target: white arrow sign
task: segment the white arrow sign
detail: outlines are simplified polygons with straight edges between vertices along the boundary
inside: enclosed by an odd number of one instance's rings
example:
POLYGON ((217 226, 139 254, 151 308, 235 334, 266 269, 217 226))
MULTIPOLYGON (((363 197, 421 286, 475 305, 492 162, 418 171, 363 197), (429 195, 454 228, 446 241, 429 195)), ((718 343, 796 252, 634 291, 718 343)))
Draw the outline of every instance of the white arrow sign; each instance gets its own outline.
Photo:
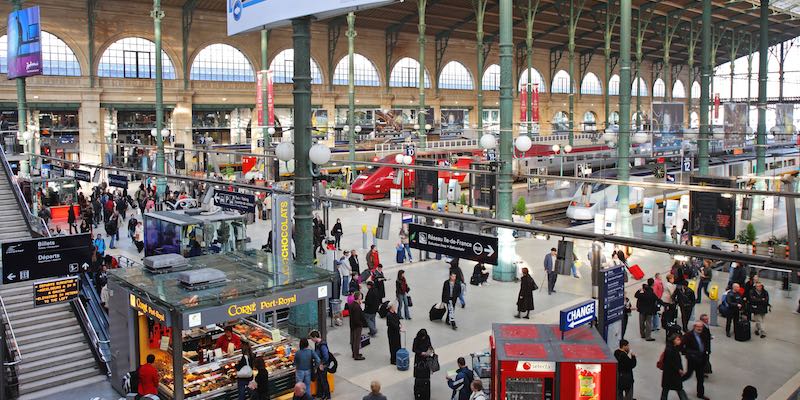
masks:
POLYGON ((13 273, 11 273, 7 276, 8 280, 14 280, 16 277, 17 276, 13 273))
POLYGON ((594 318, 594 315, 588 315, 584 317, 573 321, 569 323, 568 328, 573 328, 591 320, 594 318))
POLYGON ((88 271, 89 268, 89 264, 87 263, 83 263, 81 267, 83 271, 88 271))
POLYGON ((495 251, 491 245, 487 245, 486 248, 487 255, 490 257, 495 253, 495 251))

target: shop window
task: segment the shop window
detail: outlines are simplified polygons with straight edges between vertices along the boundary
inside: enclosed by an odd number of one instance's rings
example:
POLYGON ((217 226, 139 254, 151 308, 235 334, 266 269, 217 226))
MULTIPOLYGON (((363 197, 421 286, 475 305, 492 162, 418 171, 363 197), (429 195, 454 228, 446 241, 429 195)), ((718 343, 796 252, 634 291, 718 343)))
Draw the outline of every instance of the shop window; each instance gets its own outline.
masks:
MULTIPOLYGON (((270 69, 273 73, 273 82, 281 84, 289 84, 293 83, 294 60, 294 49, 285 49, 275 56, 270 65, 270 69)), ((313 58, 310 59, 311 67, 312 84, 323 84, 322 74, 318 64, 313 58)))
MULTIPOLYGON (((420 66, 419 62, 414 59, 406 57, 398 61, 393 68, 390 75, 389 86, 392 87, 402 87, 415 88, 419 86, 419 72, 420 66)), ((425 71, 425 77, 424 88, 430 88, 430 78, 427 71, 425 71)))
POLYGON ((230 45, 218 43, 207 46, 200 51, 195 58, 190 71, 190 80, 196 80, 240 82, 254 82, 255 80, 252 64, 242 52, 230 45))
MULTIPOLYGON (((354 86, 370 86, 375 87, 380 86, 380 81, 377 69, 369 59, 360 54, 354 54, 354 86)), ((338 63, 334 71, 333 82, 334 85, 348 85, 348 79, 349 59, 346 55, 338 63)))
POLYGON ((474 86, 472 77, 470 73, 464 65, 455 61, 451 61, 444 66, 439 76, 438 85, 438 89, 467 90, 473 90, 474 86))
MULTIPOLYGON (((72 49, 63 41, 56 36, 46 31, 41 32, 42 51, 43 75, 68 76, 81 76, 80 65, 72 49)), ((0 73, 7 74, 8 70, 7 49, 7 35, 3 35, 0 39, 0 73)))
MULTIPOLYGON (((155 79, 155 44, 151 41, 143 38, 131 37, 119 40, 108 47, 100 58, 97 75, 101 77, 155 79)), ((172 62, 167 53, 162 50, 162 79, 176 79, 175 69, 172 62)))

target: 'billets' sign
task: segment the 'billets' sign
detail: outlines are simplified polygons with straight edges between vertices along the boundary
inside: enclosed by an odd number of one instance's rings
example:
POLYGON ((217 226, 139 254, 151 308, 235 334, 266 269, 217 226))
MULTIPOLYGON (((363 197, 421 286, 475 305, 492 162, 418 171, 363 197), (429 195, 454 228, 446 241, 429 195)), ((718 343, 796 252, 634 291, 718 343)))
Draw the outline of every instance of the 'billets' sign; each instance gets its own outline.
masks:
POLYGON ((50 278, 88 272, 91 261, 93 247, 90 233, 75 235, 59 236, 2 243, 2 255, 3 283, 7 284, 24 281, 50 278))
POLYGON ((565 332, 589 323, 596 319, 596 304, 595 300, 588 300, 566 309, 562 309, 560 312, 560 331, 565 332))
POLYGON ((255 196, 251 194, 247 194, 235 192, 219 190, 215 190, 213 200, 215 205, 228 210, 234 210, 247 213, 255 213, 255 196))

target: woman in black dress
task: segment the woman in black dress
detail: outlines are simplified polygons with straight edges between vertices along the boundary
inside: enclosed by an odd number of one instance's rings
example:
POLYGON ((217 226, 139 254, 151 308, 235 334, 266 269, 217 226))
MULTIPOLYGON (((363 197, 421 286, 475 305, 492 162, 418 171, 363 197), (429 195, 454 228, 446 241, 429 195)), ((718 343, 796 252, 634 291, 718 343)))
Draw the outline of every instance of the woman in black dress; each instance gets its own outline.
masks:
POLYGON ((251 399, 254 400, 269 400, 269 378, 267 369, 266 369, 264 360, 259 357, 254 361, 255 369, 257 373, 255 377, 256 388, 253 392, 251 399))
POLYGON ((433 353, 430 337, 425 329, 420 329, 417 334, 413 343, 412 350, 415 354, 413 375, 414 377, 414 400, 430 400, 430 378, 431 372, 428 363, 428 359, 433 353))
POLYGON ((521 284, 517 302, 517 313, 514 318, 520 318, 523 311, 527 314, 522 318, 529 319, 530 315, 530 311, 534 309, 533 291, 536 290, 536 284, 532 277, 530 276, 528 268, 522 268, 522 275, 520 282, 521 284))

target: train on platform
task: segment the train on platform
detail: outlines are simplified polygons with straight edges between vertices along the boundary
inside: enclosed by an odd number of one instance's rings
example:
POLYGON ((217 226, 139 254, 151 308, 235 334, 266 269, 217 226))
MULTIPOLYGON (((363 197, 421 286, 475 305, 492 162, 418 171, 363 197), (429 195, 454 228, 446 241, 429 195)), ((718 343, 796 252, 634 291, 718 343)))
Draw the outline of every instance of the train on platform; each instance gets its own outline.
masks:
MULTIPOLYGON (((583 223, 595 220, 595 215, 618 201, 618 186, 599 182, 591 183, 586 182, 579 185, 566 210, 566 216, 573 223, 583 223)), ((742 177, 739 182, 742 188, 752 185, 753 178, 749 176, 755 172, 756 157, 751 153, 738 155, 725 155, 710 157, 708 175, 716 176, 742 177)), ((677 182, 689 182, 683 175, 689 173, 682 171, 680 163, 667 161, 661 164, 655 163, 631 168, 629 182, 664 182, 669 176, 677 182)), ((788 174, 797 175, 800 170, 800 153, 797 148, 771 148, 766 153, 766 176, 778 178, 788 174)), ((632 212, 640 211, 645 197, 656 197, 656 204, 663 205, 664 200, 678 199, 689 191, 681 190, 647 189, 641 187, 632 186, 629 194, 630 208, 632 212)), ((617 179, 619 171, 616 167, 592 172, 589 177, 599 179, 617 179)))

